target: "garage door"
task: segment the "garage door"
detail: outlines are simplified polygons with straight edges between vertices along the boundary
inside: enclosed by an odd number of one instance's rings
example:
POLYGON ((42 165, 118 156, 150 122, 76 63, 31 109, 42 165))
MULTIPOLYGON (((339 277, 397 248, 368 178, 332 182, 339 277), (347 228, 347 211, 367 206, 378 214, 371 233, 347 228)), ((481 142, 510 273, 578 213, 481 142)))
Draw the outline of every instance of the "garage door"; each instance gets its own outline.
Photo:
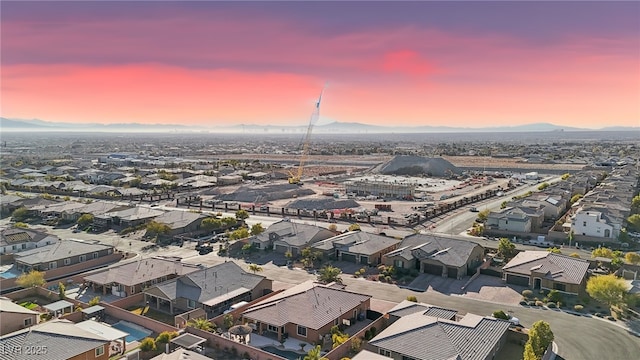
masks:
POLYGON ((529 285, 529 278, 527 277, 520 276, 509 274, 507 274, 506 279, 507 283, 516 285, 527 286, 529 285))
POLYGON ((275 250, 276 252, 280 253, 284 253, 288 251, 287 248, 288 250, 287 246, 281 245, 276 245, 275 250))
POLYGON ((360 256, 360 262, 361 264, 365 264, 365 265, 369 263, 369 257, 367 256, 360 256))
POLYGON ((438 275, 442 275, 442 266, 440 265, 428 264, 424 264, 424 272, 426 273, 438 275))
POLYGON ((451 267, 447 267, 448 277, 451 278, 457 278, 458 273, 458 269, 456 268, 451 267))
POLYGON ((346 261, 355 263, 356 261, 356 256, 352 254, 342 253, 342 255, 341 256, 343 261, 346 261))

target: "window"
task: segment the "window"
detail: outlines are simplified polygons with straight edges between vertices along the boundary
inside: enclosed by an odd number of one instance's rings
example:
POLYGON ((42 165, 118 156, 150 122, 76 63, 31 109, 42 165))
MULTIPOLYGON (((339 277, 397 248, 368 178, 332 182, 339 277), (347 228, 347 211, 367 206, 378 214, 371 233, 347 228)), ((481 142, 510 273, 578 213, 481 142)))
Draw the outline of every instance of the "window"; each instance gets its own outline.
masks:
POLYGON ((104 354, 104 345, 98 346, 100 347, 95 348, 95 357, 98 357, 104 354))
POLYGON ((391 355, 390 351, 380 348, 379 350, 379 354, 384 356, 391 357, 391 355))
POLYGON ((298 335, 306 337, 307 335, 307 328, 303 326, 298 325, 297 328, 297 333, 298 335))
POLYGON ((13 245, 12 248, 12 250, 17 250, 17 246, 15 245, 13 245))
POLYGON ((21 247, 22 249, 26 249, 26 244, 22 244, 21 247))
POLYGON ((197 303, 193 300, 188 300, 188 305, 187 303, 188 308, 192 309, 195 308, 196 304, 197 303))
POLYGON ((135 294, 136 288, 135 290, 135 286, 131 286, 130 289, 130 294, 135 294))
POLYGON ((275 332, 277 333, 278 331, 278 327, 274 326, 275 325, 268 324, 267 329, 268 331, 275 332))
POLYGON ((71 259, 69 258, 65 258, 64 261, 64 265, 70 265, 71 261, 71 259))
POLYGON ((80 255, 79 258, 79 262, 83 262, 86 261, 86 255, 80 255))
POLYGON ((57 267, 57 262, 50 262, 49 265, 49 269, 56 269, 57 267))
POLYGON ((555 283, 554 282, 553 287, 556 290, 562 291, 566 291, 566 287, 565 284, 555 283))
POLYGON ((401 260, 395 260, 394 262, 394 266, 397 268, 403 268, 403 261, 401 260))
POLYGON ((97 259, 98 257, 98 252, 94 252, 93 255, 93 259, 97 259))
POLYGON ((586 227, 587 226, 587 222, 585 221, 583 221, 583 226, 586 227))
POLYGON ((24 327, 26 327, 31 326, 33 322, 33 319, 31 318, 27 318, 23 320, 24 327))

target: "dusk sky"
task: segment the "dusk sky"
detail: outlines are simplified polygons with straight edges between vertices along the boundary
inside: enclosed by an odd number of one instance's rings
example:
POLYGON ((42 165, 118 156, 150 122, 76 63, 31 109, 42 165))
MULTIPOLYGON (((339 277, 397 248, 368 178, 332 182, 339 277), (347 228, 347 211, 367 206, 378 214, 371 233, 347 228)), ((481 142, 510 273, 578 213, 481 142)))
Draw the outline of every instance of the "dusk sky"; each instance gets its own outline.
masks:
POLYGON ((306 125, 320 90, 327 83, 321 110, 321 122, 358 122, 386 126, 417 125, 472 127, 511 125, 544 122, 577 127, 640 126, 640 1, 496 2, 298 2, 132 1, 61 2, 1 1, 1 117, 82 123, 128 123, 188 124, 208 126, 242 124, 306 125))

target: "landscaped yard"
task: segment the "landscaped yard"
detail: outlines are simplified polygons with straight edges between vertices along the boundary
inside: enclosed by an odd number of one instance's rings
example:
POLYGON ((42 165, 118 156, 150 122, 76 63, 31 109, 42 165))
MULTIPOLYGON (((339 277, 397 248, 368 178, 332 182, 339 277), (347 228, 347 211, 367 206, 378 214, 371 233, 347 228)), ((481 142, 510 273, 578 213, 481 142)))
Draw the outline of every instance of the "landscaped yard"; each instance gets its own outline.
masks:
POLYGON ((26 308, 30 310, 33 310, 39 306, 38 304, 30 302, 31 301, 24 301, 26 302, 19 303, 19 305, 26 308))
POLYGON ((173 326, 175 324, 175 320, 173 315, 167 314, 153 309, 147 306, 135 306, 127 309, 129 311, 135 314, 147 317, 173 326))

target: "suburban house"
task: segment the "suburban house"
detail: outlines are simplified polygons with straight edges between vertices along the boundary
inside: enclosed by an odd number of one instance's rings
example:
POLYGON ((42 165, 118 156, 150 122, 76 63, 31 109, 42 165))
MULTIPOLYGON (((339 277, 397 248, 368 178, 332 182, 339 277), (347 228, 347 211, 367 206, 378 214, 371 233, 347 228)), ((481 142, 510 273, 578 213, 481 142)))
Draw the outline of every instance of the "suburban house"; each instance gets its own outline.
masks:
MULTIPOLYGON (((509 322, 468 313, 463 317, 456 316, 450 318, 452 310, 442 311, 438 308, 434 311, 425 303, 420 306, 406 309, 404 313, 365 345, 365 349, 374 353, 396 360, 419 359, 442 360, 489 360, 494 359, 506 343, 509 326, 509 322), (440 313, 446 317, 438 317, 440 313)), ((396 306, 390 313, 411 306, 404 301, 396 306)))
POLYGON ((520 201, 521 206, 531 208, 538 209, 542 209, 544 216, 544 220, 556 220, 566 211, 567 207, 567 200, 560 196, 541 195, 536 198, 525 198, 520 201))
POLYGON ((98 227, 105 229, 111 228, 112 226, 120 228, 134 227, 138 225, 144 224, 165 213, 163 212, 165 211, 136 206, 138 207, 129 208, 124 210, 105 213, 94 218, 94 224, 98 227))
POLYGON ((109 349, 110 341, 103 337, 77 327, 74 323, 64 320, 54 319, 29 328, 20 330, 0 337, 4 350, 0 355, 0 359, 15 360, 32 360, 36 358, 82 360, 86 359, 105 360, 109 359, 109 349), (9 353, 7 349, 18 349, 22 350, 9 353), (29 348, 34 351, 24 351, 29 348))
POLYGON ((126 207, 112 203, 103 201, 96 201, 79 208, 74 209, 73 211, 68 214, 67 218, 71 220, 75 221, 79 218, 84 214, 90 214, 94 216, 98 216, 112 211, 125 209, 126 207))
POLYGON ((473 274, 478 266, 483 262, 484 250, 482 246, 470 241, 431 235, 415 234, 409 236, 402 240, 397 249, 384 255, 383 263, 388 266, 393 266, 399 269, 414 269, 424 273, 439 275, 444 277, 459 278, 473 274))
POLYGON ((349 326, 362 319, 366 316, 366 311, 370 309, 370 295, 356 293, 344 290, 343 286, 327 285, 307 281, 257 303, 245 310, 242 314, 244 321, 254 324, 258 334, 281 339, 291 337, 310 343, 315 343, 330 335, 331 327, 336 325, 349 326))
POLYGON ((44 271, 77 264, 93 259, 97 259, 101 257, 111 255, 114 251, 114 247, 97 243, 93 243, 73 240, 62 240, 57 243, 17 253, 16 252, 14 260, 18 270, 25 272, 32 270, 44 271))
POLYGON ((17 304, 13 303, 11 299, 4 297, 0 297, 0 317, 3 319, 0 322, 0 336, 25 328, 38 324, 41 315, 37 312, 26 308, 17 304))
POLYGON ((83 208, 86 204, 83 203, 66 201, 66 202, 46 206, 38 212, 40 217, 45 218, 57 218, 69 221, 75 220, 74 215, 77 209, 83 208))
POLYGON ((174 235, 183 234, 199 230, 202 220, 207 217, 201 213, 197 213, 186 211, 177 210, 167 212, 155 218, 154 221, 168 225, 172 231, 167 235, 174 235))
POLYGON ((144 290, 145 300, 154 308, 172 314, 179 314, 197 308, 201 308, 205 310, 209 318, 220 315, 232 305, 241 301, 251 301, 259 298, 272 291, 272 280, 260 275, 249 273, 233 262, 226 262, 209 268, 187 274, 144 290))
POLYGON ((170 259, 156 258, 149 258, 143 259, 141 258, 136 261, 110 267, 101 271, 93 273, 84 277, 85 283, 93 288, 94 292, 102 290, 103 294, 111 294, 122 297, 126 297, 144 291, 142 290, 168 280, 200 270, 198 266, 170 259))
POLYGON ((351 231, 315 243, 311 247, 312 249, 322 251, 325 256, 333 256, 338 260, 373 266, 381 264, 383 255, 391 251, 396 249, 401 240, 380 235, 359 231, 351 231))
POLYGON ((621 229, 622 224, 620 221, 614 222, 608 215, 608 211, 605 207, 598 209, 591 209, 581 208, 571 217, 571 228, 575 234, 580 235, 595 237, 613 239, 617 239, 621 229))
POLYGON ((588 275, 589 261, 546 251, 524 251, 519 253, 503 267, 503 280, 510 284, 525 286, 535 289, 556 290, 565 293, 579 295, 584 293, 588 275))
POLYGON ((16 227, 10 227, 0 231, 0 254, 18 253, 19 252, 57 243, 60 239, 56 235, 52 235, 45 232, 33 229, 29 229, 16 227))
POLYGON ((254 247, 258 249, 266 249, 271 248, 279 253, 291 252, 293 256, 299 255, 302 249, 306 248, 319 241, 333 237, 335 233, 325 228, 316 226, 296 223, 286 220, 282 220, 271 225, 262 233, 253 237, 249 240, 254 247))
POLYGON ((533 227, 533 220, 528 211, 526 211, 521 207, 507 207, 498 211, 491 211, 487 218, 485 225, 488 231, 492 229, 511 232, 528 233, 532 231, 533 227))

